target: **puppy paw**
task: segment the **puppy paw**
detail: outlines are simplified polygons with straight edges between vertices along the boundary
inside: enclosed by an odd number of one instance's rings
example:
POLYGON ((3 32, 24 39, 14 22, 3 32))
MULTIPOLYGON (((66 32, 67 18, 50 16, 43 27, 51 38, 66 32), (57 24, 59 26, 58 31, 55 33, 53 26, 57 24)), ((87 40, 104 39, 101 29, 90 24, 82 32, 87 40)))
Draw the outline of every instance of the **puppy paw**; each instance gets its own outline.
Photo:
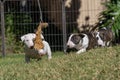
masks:
POLYGON ((86 49, 82 49, 78 51, 77 50, 76 54, 80 54, 81 53, 86 52, 86 49))

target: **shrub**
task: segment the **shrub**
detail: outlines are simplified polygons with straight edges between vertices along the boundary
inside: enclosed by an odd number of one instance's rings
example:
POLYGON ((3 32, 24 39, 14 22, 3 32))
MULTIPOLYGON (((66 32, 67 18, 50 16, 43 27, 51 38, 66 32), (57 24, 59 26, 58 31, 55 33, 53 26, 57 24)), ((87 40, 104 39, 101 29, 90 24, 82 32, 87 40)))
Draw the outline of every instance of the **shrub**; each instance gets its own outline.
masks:
POLYGON ((99 18, 103 23, 99 26, 102 27, 108 27, 112 28, 112 29, 114 33, 116 38, 118 38, 120 34, 119 31, 120 33, 120 25, 119 27, 120 23, 120 17, 119 19, 120 15, 120 0, 113 0, 109 1, 103 4, 104 6, 105 4, 106 9, 100 14, 100 18, 99 18), (115 17, 114 18, 114 19, 111 18, 115 17))
POLYGON ((13 18, 14 18, 13 14, 6 14, 5 17, 5 25, 6 23, 5 27, 6 27, 5 33, 6 37, 5 35, 6 39, 6 49, 7 53, 21 53, 23 50, 19 47, 21 47, 21 45, 19 41, 16 41, 16 35, 12 32, 14 32, 14 28, 15 28, 13 24, 14 22, 13 18))

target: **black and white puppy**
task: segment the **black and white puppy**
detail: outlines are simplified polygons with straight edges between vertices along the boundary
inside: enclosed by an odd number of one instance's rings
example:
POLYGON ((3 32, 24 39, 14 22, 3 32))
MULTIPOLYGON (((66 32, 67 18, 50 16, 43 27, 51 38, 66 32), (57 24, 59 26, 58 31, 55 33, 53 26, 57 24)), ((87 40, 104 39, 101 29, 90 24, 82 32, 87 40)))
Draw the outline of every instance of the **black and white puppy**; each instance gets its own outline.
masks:
POLYGON ((98 46, 102 46, 102 47, 106 46, 110 46, 111 42, 112 42, 114 37, 113 33, 111 29, 107 28, 104 27, 104 28, 98 30, 98 33, 97 31, 95 35, 97 40, 98 46))
POLYGON ((91 34, 93 33, 75 33, 71 34, 68 40, 67 44, 67 48, 66 52, 68 52, 69 49, 75 48, 77 50, 76 54, 81 54, 79 53, 85 52, 85 51, 95 47, 96 45, 97 47, 97 41, 95 37, 93 37, 95 36, 91 34))

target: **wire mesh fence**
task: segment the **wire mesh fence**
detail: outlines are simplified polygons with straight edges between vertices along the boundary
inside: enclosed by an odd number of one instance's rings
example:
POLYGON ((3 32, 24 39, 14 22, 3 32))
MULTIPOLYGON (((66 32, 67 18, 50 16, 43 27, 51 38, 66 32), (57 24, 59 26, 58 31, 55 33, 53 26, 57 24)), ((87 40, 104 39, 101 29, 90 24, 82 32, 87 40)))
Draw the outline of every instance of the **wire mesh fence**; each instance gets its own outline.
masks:
MULTIPOLYGON (((5 26, 6 32, 12 31, 15 36, 14 37, 16 41, 20 41, 20 37, 25 34, 30 33, 34 33, 35 29, 37 28, 40 21, 41 16, 40 15, 39 4, 41 8, 42 18, 44 22, 48 22, 49 26, 47 28, 43 29, 43 34, 45 38, 46 41, 50 44, 52 51, 62 51, 64 46, 64 41, 63 37, 66 35, 67 35, 66 40, 68 39, 69 34, 78 30, 82 30, 82 27, 87 24, 92 25, 93 25, 97 22, 98 18, 98 15, 104 8, 105 7, 100 4, 105 1, 107 0, 38 0, 41 2, 39 3, 38 4, 37 0, 5 0, 4 5, 5 22, 5 26), (62 11, 63 13, 62 5, 65 5, 65 12, 66 16, 65 18, 66 23, 66 27, 63 26, 63 18, 62 11), (66 33, 63 33, 64 28, 66 28, 66 33), (66 2, 62 4, 62 1, 66 2)), ((0 35, 1 37, 1 33, 0 35)))

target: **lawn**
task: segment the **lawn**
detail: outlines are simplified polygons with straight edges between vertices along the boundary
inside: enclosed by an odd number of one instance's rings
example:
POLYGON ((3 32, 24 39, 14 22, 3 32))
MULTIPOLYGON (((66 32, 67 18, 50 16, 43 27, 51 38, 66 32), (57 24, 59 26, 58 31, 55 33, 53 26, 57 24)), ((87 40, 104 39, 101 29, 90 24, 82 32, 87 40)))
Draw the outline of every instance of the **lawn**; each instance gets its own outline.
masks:
POLYGON ((24 58, 24 54, 12 54, 8 55, 4 58, 0 58, 0 80, 120 80, 120 46, 113 46, 115 47, 101 48, 93 49, 86 52, 78 55, 73 52, 71 54, 65 55, 64 53, 60 52, 53 52, 53 58, 49 61, 48 61, 46 56, 43 57, 41 61, 32 60, 29 64, 25 63, 24 58))

